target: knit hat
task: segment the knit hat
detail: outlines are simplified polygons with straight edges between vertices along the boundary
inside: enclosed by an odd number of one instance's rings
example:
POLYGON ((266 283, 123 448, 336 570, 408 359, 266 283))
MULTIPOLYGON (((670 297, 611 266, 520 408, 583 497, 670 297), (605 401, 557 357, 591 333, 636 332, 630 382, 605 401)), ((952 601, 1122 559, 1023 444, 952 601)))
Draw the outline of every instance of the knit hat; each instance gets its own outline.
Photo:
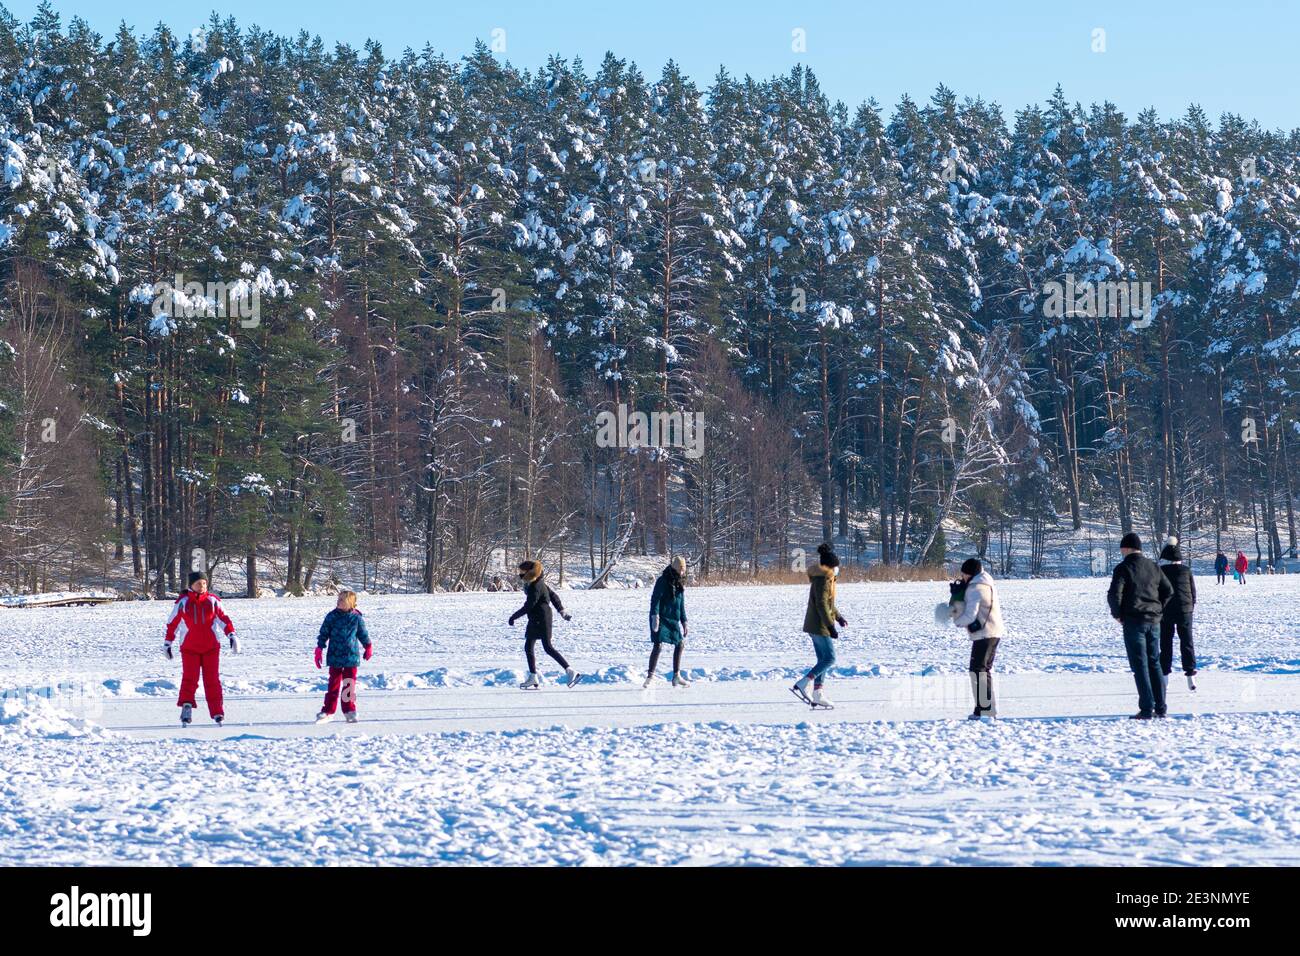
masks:
POLYGON ((1136 551, 1142 551, 1142 545, 1140 537, 1134 532, 1128 532, 1122 538, 1120 544, 1120 549, 1130 549, 1136 551))
POLYGON ((839 567, 840 561, 830 543, 822 543, 817 549, 820 564, 826 567, 839 567))
POLYGON ((982 572, 982 564, 977 558, 969 558, 962 564, 960 569, 962 574, 968 574, 974 577, 982 572))
POLYGON ((1182 562, 1182 557, 1181 552, 1176 543, 1166 544, 1160 554, 1160 559, 1171 562, 1182 562))
POLYGON ((192 585, 201 580, 206 581, 208 580, 207 575, 201 571, 195 571, 190 573, 188 580, 189 585, 192 585))

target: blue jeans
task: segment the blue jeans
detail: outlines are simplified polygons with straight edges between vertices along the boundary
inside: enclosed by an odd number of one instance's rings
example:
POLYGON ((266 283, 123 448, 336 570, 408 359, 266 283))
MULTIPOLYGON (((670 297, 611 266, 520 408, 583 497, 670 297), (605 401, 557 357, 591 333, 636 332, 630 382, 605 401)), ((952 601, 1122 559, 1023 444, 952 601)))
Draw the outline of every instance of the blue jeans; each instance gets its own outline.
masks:
POLYGON ((1133 671, 1139 699, 1139 710, 1143 715, 1164 714, 1166 710, 1163 678, 1160 659, 1160 620, 1132 618, 1123 621, 1123 634, 1130 666, 1133 671))
POLYGON ((812 640, 817 660, 816 665, 809 672, 808 676, 814 679, 815 687, 822 687, 824 675, 834 664, 836 660, 834 648, 834 639, 824 636, 812 635, 812 640))

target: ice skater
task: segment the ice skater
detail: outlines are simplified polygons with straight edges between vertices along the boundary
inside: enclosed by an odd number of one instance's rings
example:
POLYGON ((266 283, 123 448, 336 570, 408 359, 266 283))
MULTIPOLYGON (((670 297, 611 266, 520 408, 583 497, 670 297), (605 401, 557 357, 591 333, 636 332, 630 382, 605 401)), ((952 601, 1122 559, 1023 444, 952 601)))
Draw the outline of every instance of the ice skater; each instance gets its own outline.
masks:
POLYGON ((566 612, 558 596, 543 580, 544 571, 540 562, 535 560, 525 560, 518 565, 520 579, 525 583, 525 604, 508 619, 512 627, 518 618, 526 616, 525 649, 528 667, 528 676, 520 686, 524 690, 537 689, 541 686, 537 669, 534 646, 537 641, 541 641, 544 651, 565 669, 566 685, 571 688, 576 685, 581 677, 555 648, 552 642, 552 605, 567 622, 573 617, 566 612))
POLYGON ((997 712, 992 676, 994 660, 999 643, 1005 632, 997 593, 993 578, 976 558, 970 558, 961 565, 961 581, 965 586, 962 592, 962 609, 952 622, 967 633, 972 643, 969 665, 969 676, 974 702, 974 710, 969 719, 978 720, 985 716, 996 718, 997 712))
POLYGON ((1249 571, 1249 562, 1244 552, 1239 550, 1237 554, 1234 567, 1235 575, 1239 584, 1244 585, 1246 582, 1246 577, 1249 571))
POLYGON ((1179 638, 1181 664, 1189 690, 1196 691, 1195 677, 1197 671, 1192 629, 1193 613, 1197 598, 1194 576, 1189 567, 1184 564, 1176 537, 1171 539, 1161 552, 1162 572, 1172 588, 1172 595, 1164 607, 1161 619, 1160 642, 1160 658, 1166 693, 1168 680, 1172 666, 1172 642, 1176 630, 1179 638))
POLYGON ((326 723, 334 718, 337 706, 341 697, 343 713, 348 724, 357 722, 356 699, 356 677, 361 661, 372 659, 373 647, 362 614, 357 608, 357 593, 351 590, 341 590, 338 595, 336 607, 327 614, 321 625, 314 657, 316 668, 321 669, 323 662, 330 669, 323 707, 316 716, 316 723, 326 723))
POLYGON ((812 669, 792 686, 792 693, 813 707, 832 708, 834 703, 823 693, 825 676, 836 661, 834 642, 839 636, 836 626, 843 627, 848 624, 835 605, 835 584, 841 563, 828 542, 818 546, 818 565, 807 570, 810 586, 803 631, 811 636, 816 662, 812 669), (807 694, 810 682, 813 686, 812 695, 807 694))
POLYGON ((208 578, 202 571, 189 574, 189 588, 176 601, 167 623, 163 650, 168 659, 173 659, 174 642, 179 641, 182 665, 182 679, 177 703, 181 710, 182 725, 190 725, 195 704, 195 696, 201 676, 207 705, 211 718, 220 726, 224 719, 223 692, 219 674, 220 642, 214 625, 220 621, 232 653, 239 653, 239 644, 233 623, 224 611, 218 596, 208 590, 208 578))
POLYGON ((674 556, 656 581, 651 596, 649 617, 650 637, 652 643, 647 674, 643 687, 649 688, 654 677, 662 645, 667 644, 673 646, 672 685, 676 687, 689 686, 681 671, 682 658, 687 631, 687 620, 684 599, 684 588, 687 562, 680 556, 674 556))
POLYGON ((1226 576, 1230 562, 1226 555, 1221 551, 1217 553, 1214 566, 1218 584, 1221 585, 1225 584, 1226 576))
POLYGON ((1162 613, 1173 592, 1169 582, 1158 566, 1142 554, 1142 545, 1138 534, 1129 531, 1121 538, 1120 549, 1123 559, 1114 569, 1107 597, 1111 614, 1122 626, 1127 655, 1134 675, 1139 701, 1139 711, 1133 719, 1148 719, 1167 716, 1163 677, 1160 670, 1160 632, 1162 613))

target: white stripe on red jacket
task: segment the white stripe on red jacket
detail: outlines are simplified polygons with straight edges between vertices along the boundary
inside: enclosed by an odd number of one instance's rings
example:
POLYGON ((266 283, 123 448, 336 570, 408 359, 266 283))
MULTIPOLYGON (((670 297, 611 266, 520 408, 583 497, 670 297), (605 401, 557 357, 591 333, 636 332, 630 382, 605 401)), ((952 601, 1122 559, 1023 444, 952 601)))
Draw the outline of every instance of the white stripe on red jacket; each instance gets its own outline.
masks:
POLYGON ((219 598, 210 591, 200 595, 188 590, 178 598, 168 619, 165 640, 170 643, 179 637, 185 650, 196 653, 203 653, 221 647, 214 624, 218 621, 222 622, 227 637, 235 633, 233 622, 224 611, 219 598))

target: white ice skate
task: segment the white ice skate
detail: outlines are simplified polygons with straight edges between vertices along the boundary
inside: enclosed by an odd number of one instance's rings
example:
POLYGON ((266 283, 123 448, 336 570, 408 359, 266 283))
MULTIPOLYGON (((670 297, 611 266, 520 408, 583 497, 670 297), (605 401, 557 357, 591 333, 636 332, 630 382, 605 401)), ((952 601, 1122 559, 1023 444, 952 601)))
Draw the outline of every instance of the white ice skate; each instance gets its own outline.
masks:
POLYGON ((825 695, 821 689, 814 688, 811 697, 811 702, 814 709, 834 709, 834 703, 825 695))
POLYGON ((570 688, 574 687, 580 680, 582 675, 571 668, 566 669, 566 686, 570 688))
POLYGON ((810 705, 814 702, 808 695, 807 690, 808 686, 812 681, 806 676, 797 681, 791 688, 791 692, 803 702, 810 705))
POLYGON ((524 682, 519 685, 521 690, 540 689, 540 682, 538 676, 535 672, 529 672, 528 676, 524 682))
POLYGON ((330 722, 335 719, 335 715, 331 713, 327 713, 324 711, 320 711, 315 718, 315 724, 322 724, 330 722))
POLYGON ((346 712, 345 716, 346 722, 351 724, 356 723, 358 719, 355 712, 346 712))
POLYGON ((649 689, 653 682, 655 675, 653 672, 649 672, 646 677, 643 684, 643 689, 649 689))
POLYGON ((680 672, 674 672, 672 680, 672 685, 676 687, 687 687, 691 685, 689 683, 680 672))
POLYGON ((181 706, 181 721, 183 725, 189 725, 192 720, 192 704, 186 703, 181 706))
POLYGON ((1197 687, 1194 679, 1194 675, 1190 674, 1186 674, 1186 680, 1189 691, 1197 691, 1197 687))

